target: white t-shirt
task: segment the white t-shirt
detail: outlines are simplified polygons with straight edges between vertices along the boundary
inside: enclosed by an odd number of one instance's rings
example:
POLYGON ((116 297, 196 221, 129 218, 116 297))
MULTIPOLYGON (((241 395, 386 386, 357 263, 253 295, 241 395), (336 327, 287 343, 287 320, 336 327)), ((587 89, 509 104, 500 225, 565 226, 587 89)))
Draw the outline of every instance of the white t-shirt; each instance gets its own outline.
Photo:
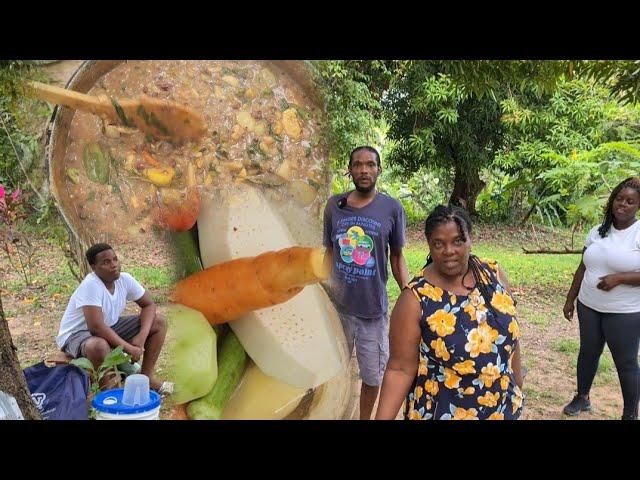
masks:
POLYGON ((137 301, 144 295, 145 290, 130 274, 123 272, 115 282, 114 294, 110 293, 102 281, 95 273, 91 272, 84 279, 71 297, 62 319, 56 342, 61 349, 71 334, 81 330, 88 330, 82 306, 96 306, 101 307, 104 321, 107 326, 113 326, 118 320, 128 301, 137 301))
POLYGON ((640 221, 636 221, 633 225, 623 230, 618 230, 612 225, 606 237, 602 238, 598 232, 599 226, 594 227, 587 236, 583 258, 586 269, 578 297, 581 303, 594 310, 605 313, 631 313, 640 312, 640 286, 621 284, 608 291, 600 290, 595 286, 601 281, 600 277, 610 274, 628 272, 640 272, 640 221))

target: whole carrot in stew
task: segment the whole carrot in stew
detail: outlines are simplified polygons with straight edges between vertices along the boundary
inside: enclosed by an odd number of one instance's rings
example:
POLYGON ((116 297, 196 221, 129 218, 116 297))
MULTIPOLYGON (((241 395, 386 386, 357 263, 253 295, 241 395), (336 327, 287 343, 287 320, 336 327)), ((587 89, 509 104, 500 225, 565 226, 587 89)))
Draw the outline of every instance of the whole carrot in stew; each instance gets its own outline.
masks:
POLYGON ((324 249, 297 246, 275 251, 270 251, 254 257, 244 257, 214 265, 202 271, 193 274, 177 283, 172 296, 173 301, 200 311, 211 324, 219 324, 234 320, 246 313, 285 302, 301 291, 305 286, 329 278, 329 267, 324 260, 324 249))

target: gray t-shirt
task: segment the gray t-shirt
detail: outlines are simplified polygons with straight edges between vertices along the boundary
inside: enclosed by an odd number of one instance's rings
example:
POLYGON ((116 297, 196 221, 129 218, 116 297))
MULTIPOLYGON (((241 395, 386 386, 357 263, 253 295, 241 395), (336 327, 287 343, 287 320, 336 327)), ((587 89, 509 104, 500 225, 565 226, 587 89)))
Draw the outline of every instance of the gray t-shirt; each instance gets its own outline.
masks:
POLYGON ((339 312, 366 318, 375 318, 387 313, 388 305, 386 286, 388 275, 387 263, 389 247, 403 247, 405 242, 405 215, 401 203, 385 194, 380 193, 367 205, 361 208, 354 208, 346 204, 347 193, 330 197, 325 207, 323 241, 325 247, 333 249, 333 263, 330 283, 332 295, 339 312))

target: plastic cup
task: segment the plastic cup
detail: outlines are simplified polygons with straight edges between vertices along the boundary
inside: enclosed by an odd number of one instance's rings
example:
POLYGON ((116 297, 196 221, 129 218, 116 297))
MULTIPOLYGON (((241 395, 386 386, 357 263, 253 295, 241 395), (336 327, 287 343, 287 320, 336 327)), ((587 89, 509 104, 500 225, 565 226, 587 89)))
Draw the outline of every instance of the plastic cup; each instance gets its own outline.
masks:
POLYGON ((129 406, 144 405, 150 402, 149 378, 145 375, 141 374, 134 374, 128 376, 125 381, 122 403, 129 406))

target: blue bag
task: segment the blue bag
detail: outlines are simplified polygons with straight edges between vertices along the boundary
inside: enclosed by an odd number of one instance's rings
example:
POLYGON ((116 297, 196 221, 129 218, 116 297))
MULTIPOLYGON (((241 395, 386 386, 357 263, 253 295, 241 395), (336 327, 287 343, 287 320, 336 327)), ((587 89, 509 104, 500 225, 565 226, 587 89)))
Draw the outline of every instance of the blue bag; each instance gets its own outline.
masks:
POLYGON ((59 365, 52 367, 47 367, 43 361, 24 370, 24 372, 32 398, 44 420, 88 420, 88 407, 87 398, 89 390, 89 376, 85 371, 73 365, 59 365))

